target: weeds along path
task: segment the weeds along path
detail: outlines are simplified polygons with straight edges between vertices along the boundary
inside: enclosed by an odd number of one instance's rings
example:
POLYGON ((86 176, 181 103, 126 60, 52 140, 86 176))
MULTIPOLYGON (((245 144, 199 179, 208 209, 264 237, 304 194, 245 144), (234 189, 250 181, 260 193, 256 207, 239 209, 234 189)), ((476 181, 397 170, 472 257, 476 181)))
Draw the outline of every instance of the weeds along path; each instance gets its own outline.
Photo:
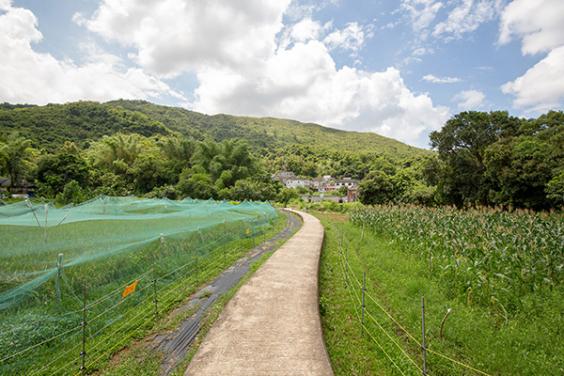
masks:
POLYGON ((332 375, 333 373, 322 336, 318 306, 318 271, 320 254, 323 242, 324 228, 318 219, 306 213, 290 211, 301 216, 303 220, 303 227, 275 253, 241 288, 225 308, 206 336, 185 372, 184 376, 195 375, 332 375))
POLYGON ((197 310, 187 320, 183 321, 177 330, 157 335, 153 339, 150 346, 157 351, 164 353, 164 362, 161 368, 161 375, 169 375, 183 361, 192 344, 200 332, 201 322, 209 308, 215 303, 220 296, 231 289, 249 272, 251 265, 265 253, 275 251, 280 242, 291 236, 301 226, 297 217, 288 215, 288 224, 283 231, 271 239, 266 241, 237 261, 216 279, 194 295, 192 299, 184 306, 178 309, 171 315, 170 319, 189 311, 197 310))

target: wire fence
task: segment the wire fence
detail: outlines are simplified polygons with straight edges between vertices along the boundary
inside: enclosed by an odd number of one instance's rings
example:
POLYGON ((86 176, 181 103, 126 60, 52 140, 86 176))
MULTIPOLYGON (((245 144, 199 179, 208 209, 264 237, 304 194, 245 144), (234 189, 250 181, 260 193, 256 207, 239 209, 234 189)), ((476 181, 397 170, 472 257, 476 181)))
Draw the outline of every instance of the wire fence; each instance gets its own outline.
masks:
MULTIPOLYGON (((0 325, 0 358, 0 375, 84 375, 102 367, 118 351, 126 346, 132 339, 143 335, 145 331, 159 324, 159 320, 193 293, 201 283, 211 280, 239 258, 258 241, 266 239, 268 229, 274 233, 282 229, 271 229, 270 218, 258 216, 230 222, 223 221, 212 232, 201 229, 187 233, 183 238, 176 233, 170 238, 163 235, 148 243, 143 256, 129 257, 127 263, 128 269, 137 268, 138 274, 128 273, 127 280, 113 283, 114 276, 108 274, 108 287, 97 283, 99 279, 91 278, 88 266, 82 265, 81 270, 73 270, 73 280, 64 286, 58 282, 64 280, 67 267, 62 265, 56 276, 56 310, 43 317, 37 313, 43 308, 19 303, 11 312, 2 312, 7 317, 11 315, 20 316, 11 324, 0 325), (82 289, 77 289, 76 276, 80 276, 82 289)), ((41 288, 52 287, 43 284, 41 288)), ((112 269, 110 274, 119 272, 112 269)))
POLYGON ((349 302, 355 313, 356 319, 360 324, 359 329, 362 335, 367 334, 390 362, 394 369, 401 375, 434 374, 427 367, 426 358, 429 354, 443 359, 467 370, 486 376, 490 375, 471 366, 435 351, 425 342, 424 315, 424 303, 422 298, 422 335, 418 338, 409 331, 375 298, 376 292, 366 287, 366 271, 361 269, 362 261, 355 252, 348 252, 348 246, 343 244, 343 234, 333 225, 333 230, 338 236, 336 249, 328 249, 328 251, 338 252, 339 258, 339 265, 340 277, 345 285, 349 302), (404 340, 397 334, 401 332, 409 339, 404 340), (352 263, 350 258, 355 258, 356 262, 352 263))

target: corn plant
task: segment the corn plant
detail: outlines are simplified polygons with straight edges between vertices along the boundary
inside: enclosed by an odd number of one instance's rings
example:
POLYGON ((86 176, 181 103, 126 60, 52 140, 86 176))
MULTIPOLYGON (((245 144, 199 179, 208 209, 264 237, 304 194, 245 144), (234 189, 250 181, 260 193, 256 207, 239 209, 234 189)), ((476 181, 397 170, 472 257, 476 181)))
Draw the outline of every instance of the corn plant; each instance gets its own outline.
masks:
POLYGON ((403 245, 408 253, 415 254, 426 261, 431 272, 441 279, 450 293, 463 299, 470 305, 478 304, 503 317, 520 308, 524 296, 531 293, 541 293, 548 289, 561 288, 564 281, 564 217, 555 213, 536 213, 528 211, 505 212, 495 208, 482 208, 467 210, 459 210, 450 207, 436 208, 425 208, 413 206, 380 206, 353 210, 350 215, 350 221, 369 231, 403 245))

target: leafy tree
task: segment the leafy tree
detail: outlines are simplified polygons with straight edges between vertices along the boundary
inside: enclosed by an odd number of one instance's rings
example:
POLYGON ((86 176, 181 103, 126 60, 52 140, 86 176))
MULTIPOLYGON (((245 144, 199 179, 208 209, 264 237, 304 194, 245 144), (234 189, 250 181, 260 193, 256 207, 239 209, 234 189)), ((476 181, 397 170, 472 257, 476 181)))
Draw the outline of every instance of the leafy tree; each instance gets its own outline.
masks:
POLYGON ((44 184, 48 189, 54 195, 62 191, 65 186, 73 180, 78 184, 83 187, 89 186, 90 170, 85 160, 72 154, 61 153, 53 156, 51 155, 43 156, 38 160, 36 174, 37 181, 44 184))
POLYGON ((564 209, 564 172, 559 175, 554 177, 547 185, 546 191, 548 200, 549 200, 553 207, 562 208, 564 209))
POLYGON ((542 209, 547 208, 548 203, 546 199, 546 186, 550 179, 552 169, 550 157, 551 150, 550 145, 535 138, 525 137, 502 139, 486 149, 484 162, 486 169, 485 175, 492 181, 493 186, 490 192, 490 198, 493 203, 536 209, 542 209))
POLYGON ((492 188, 491 182, 485 174, 484 158, 485 150, 492 144, 502 138, 517 135, 521 124, 520 118, 510 117, 506 111, 484 112, 469 111, 460 113, 451 118, 440 131, 430 133, 431 146, 438 151, 442 165, 439 176, 438 192, 445 203, 460 206, 471 204, 480 204, 485 205, 489 204, 489 192, 492 188))
POLYGON ((299 194, 296 190, 287 188, 283 188, 278 194, 276 197, 276 201, 283 204, 285 208, 286 206, 290 200, 300 198, 299 194))
POLYGON ((385 204, 389 203, 391 201, 393 190, 393 186, 387 175, 380 171, 373 171, 367 175, 367 177, 360 184, 358 190, 358 198, 361 203, 366 205, 385 204))

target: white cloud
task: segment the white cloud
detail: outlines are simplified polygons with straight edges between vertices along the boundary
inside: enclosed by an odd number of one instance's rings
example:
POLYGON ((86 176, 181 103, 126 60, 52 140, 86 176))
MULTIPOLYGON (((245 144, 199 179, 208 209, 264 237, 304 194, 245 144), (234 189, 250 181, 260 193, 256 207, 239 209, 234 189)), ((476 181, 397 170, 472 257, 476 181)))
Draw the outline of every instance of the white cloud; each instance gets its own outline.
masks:
POLYGON ((430 74, 423 76, 423 80, 428 82, 435 83, 454 83, 461 82, 461 78, 451 77, 437 77, 431 74, 430 74))
POLYGON ((564 45, 550 51, 549 55, 527 71, 523 76, 519 77, 514 82, 509 82, 502 86, 503 93, 515 95, 514 108, 528 108, 528 111, 540 112, 562 107, 564 104, 564 45))
POLYGON ((484 99, 485 101, 485 96, 482 92, 474 90, 467 91, 462 91, 456 95, 453 99, 454 101, 458 101, 458 108, 462 110, 474 110, 483 107, 485 104, 484 99))
POLYGON ((0 5, 6 13, 0 15, 0 50, 4 52, 0 64, 0 101, 15 103, 26 103, 45 104, 49 102, 58 103, 80 100, 97 100, 102 101, 121 98, 147 98, 151 96, 157 97, 165 93, 177 96, 167 85, 153 77, 146 75, 142 70, 134 68, 125 68, 118 57, 104 53, 92 46, 83 46, 88 62, 80 66, 69 60, 59 61, 49 54, 35 52, 31 45, 42 40, 43 36, 37 28, 37 20, 33 13, 27 9, 11 7, 9 2, 3 1, 0 5))
POLYGON ((292 27, 291 36, 292 39, 299 42, 305 42, 312 39, 318 40, 322 27, 319 22, 314 21, 310 18, 305 18, 296 24, 292 27))
POLYGON ((413 30, 416 31, 420 31, 428 27, 434 20, 438 12, 444 5, 442 2, 434 0, 403 0, 400 9, 408 12, 413 30))
POLYGON ((362 26, 359 26, 357 22, 353 22, 347 24, 346 28, 342 30, 337 30, 329 34, 323 41, 327 45, 329 49, 337 49, 350 50, 354 52, 358 52, 362 46, 364 42, 365 35, 362 26))
POLYGON ((501 15, 500 32, 498 43, 502 45, 509 43, 514 35, 522 39, 522 54, 534 54, 542 52, 549 52, 554 48, 564 44, 564 1, 560 0, 515 0, 506 7, 501 15))
POLYGON ((499 15, 503 1, 501 0, 483 0, 479 1, 471 0, 462 0, 460 5, 450 11, 447 20, 436 25, 433 31, 433 35, 437 37, 447 34, 445 40, 460 38, 462 34, 475 31, 482 23, 490 21, 494 19, 499 15))
POLYGON ((104 0, 92 18, 86 22, 88 28, 109 40, 118 42, 125 46, 132 46, 138 50, 138 63, 144 68, 162 77, 174 77, 185 71, 194 70, 204 65, 212 64, 238 66, 242 69, 270 56, 276 48, 275 36, 283 28, 282 17, 291 0, 211 0, 207 1, 189 0, 104 0))

